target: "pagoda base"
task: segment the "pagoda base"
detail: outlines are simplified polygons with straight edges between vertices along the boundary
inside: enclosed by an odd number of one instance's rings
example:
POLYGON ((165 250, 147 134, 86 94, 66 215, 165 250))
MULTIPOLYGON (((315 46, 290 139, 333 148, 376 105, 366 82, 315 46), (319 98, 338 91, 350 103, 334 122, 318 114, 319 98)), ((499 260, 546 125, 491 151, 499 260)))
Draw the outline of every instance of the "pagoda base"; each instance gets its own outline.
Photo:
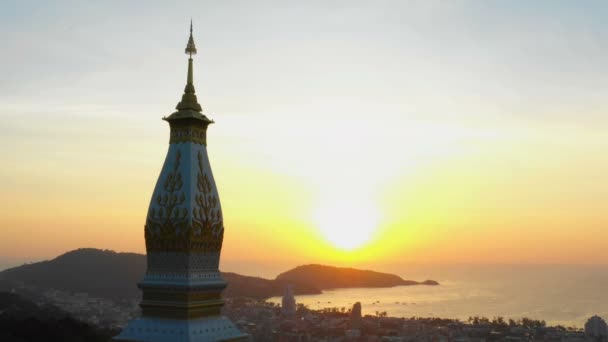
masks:
POLYGON ((235 325, 227 318, 223 316, 217 316, 187 320, 180 320, 146 317, 141 317, 130 321, 120 334, 114 337, 111 341, 134 342, 209 342, 250 341, 249 336, 239 331, 235 325))

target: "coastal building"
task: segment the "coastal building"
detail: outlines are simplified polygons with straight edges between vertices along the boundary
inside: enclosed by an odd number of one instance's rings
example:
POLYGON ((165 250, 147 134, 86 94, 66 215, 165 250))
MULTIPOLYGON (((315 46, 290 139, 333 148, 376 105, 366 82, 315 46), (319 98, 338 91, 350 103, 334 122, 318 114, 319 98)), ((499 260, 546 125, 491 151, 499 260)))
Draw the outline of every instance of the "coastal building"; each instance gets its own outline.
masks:
POLYGON ((362 315, 362 311, 361 303, 359 302, 355 302, 353 306, 350 315, 350 329, 354 329, 357 330, 361 328, 362 315))
POLYGON ((291 318, 295 317, 296 311, 296 303, 295 299, 292 285, 287 285, 284 294, 282 298, 282 305, 281 307, 283 316, 291 318))
POLYGON ((221 276, 218 268, 224 233, 223 218, 218 193, 208 158, 206 134, 208 126, 213 123, 203 112, 195 94, 192 56, 197 52, 190 25, 190 35, 185 52, 189 55, 188 64, 187 83, 181 100, 176 107, 177 111, 165 118, 170 127, 169 149, 149 205, 145 228, 145 236, 147 256, 147 269, 143 281, 138 284, 143 293, 140 317, 130 321, 121 333, 115 337, 114 341, 169 342, 246 341, 249 337, 238 330, 232 322, 221 314, 223 303, 221 294, 227 284, 221 276))

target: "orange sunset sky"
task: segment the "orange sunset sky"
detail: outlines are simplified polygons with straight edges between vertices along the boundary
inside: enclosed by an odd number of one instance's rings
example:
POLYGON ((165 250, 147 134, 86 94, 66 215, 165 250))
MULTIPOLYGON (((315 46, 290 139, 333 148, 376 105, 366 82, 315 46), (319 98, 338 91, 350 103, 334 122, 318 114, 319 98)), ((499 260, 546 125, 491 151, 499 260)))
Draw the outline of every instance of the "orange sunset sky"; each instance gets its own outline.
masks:
POLYGON ((169 126, 160 119, 171 113, 181 96, 186 79, 187 57, 183 53, 192 16, 198 53, 194 60, 194 81, 204 112, 217 123, 208 130, 208 149, 222 204, 226 229, 221 268, 246 272, 253 265, 272 265, 282 268, 313 262, 342 265, 526 263, 604 264, 608 262, 608 136, 608 5, 604 2, 445 1, 259 2, 234 1, 173 4, 56 2, 7 1, 0 5, 0 161, 0 260, 7 265, 53 257, 71 249, 89 247, 145 253, 143 228, 150 197, 168 148, 169 126))

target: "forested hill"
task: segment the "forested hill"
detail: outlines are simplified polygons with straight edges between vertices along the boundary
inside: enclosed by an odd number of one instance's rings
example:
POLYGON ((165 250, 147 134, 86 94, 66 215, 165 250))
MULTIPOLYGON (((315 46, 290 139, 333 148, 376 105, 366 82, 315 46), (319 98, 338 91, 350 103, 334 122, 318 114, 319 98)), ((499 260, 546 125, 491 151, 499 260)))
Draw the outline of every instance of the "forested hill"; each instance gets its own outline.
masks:
MULTIPOLYGON (((51 288, 63 291, 88 293, 92 296, 118 300, 135 298, 141 294, 136 284, 142 280, 145 272, 146 264, 146 255, 131 253, 119 253, 107 250, 91 249, 78 249, 62 255, 52 260, 23 265, 0 272, 0 289, 23 285, 34 288, 51 288)), ((282 295, 286 284, 294 285, 295 294, 319 294, 323 289, 359 287, 385 287, 422 284, 435 285, 433 281, 422 283, 403 279, 395 275, 377 272, 317 265, 306 265, 297 267, 281 274, 275 279, 266 279, 258 277, 240 275, 235 273, 221 273, 229 285, 223 295, 227 297, 247 297, 263 299, 282 295)))
POLYGON ((143 277, 146 265, 146 259, 144 255, 133 253, 117 253, 112 251, 86 248, 68 252, 52 260, 23 265, 0 272, 0 284, 19 282, 29 287, 42 288, 51 288, 63 291, 78 292, 86 292, 94 296, 112 299, 127 299, 136 298, 140 292, 136 285, 143 277))
POLYGON ((367 288, 374 287, 388 287, 414 285, 438 285, 437 281, 428 280, 421 282, 410 280, 405 280, 395 274, 384 273, 368 270, 362 270, 350 268, 343 268, 314 264, 300 266, 278 275, 276 279, 285 282, 296 283, 301 282, 305 282, 320 289, 348 288, 359 287, 367 288))

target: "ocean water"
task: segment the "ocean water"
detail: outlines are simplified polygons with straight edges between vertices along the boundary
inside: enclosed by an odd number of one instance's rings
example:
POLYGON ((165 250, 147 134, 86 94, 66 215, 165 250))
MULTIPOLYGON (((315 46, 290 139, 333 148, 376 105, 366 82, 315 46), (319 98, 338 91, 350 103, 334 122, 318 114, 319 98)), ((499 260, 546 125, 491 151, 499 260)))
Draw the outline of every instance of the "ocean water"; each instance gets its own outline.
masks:
MULTIPOLYGON (((489 318, 497 316, 516 319, 524 317, 543 320, 552 325, 557 324, 582 327, 589 316, 596 314, 608 319, 608 266, 454 266, 446 267, 410 269, 406 274, 400 274, 403 278, 416 280, 433 279, 441 282, 440 286, 404 286, 376 289, 363 288, 326 290, 323 294, 296 296, 296 301, 315 309, 326 307, 350 307, 357 301, 361 302, 363 314, 373 314, 377 311, 386 311, 390 317, 434 317, 466 319, 470 316, 485 316, 489 318)), ((270 301, 280 303, 281 297, 273 297, 270 301)))

